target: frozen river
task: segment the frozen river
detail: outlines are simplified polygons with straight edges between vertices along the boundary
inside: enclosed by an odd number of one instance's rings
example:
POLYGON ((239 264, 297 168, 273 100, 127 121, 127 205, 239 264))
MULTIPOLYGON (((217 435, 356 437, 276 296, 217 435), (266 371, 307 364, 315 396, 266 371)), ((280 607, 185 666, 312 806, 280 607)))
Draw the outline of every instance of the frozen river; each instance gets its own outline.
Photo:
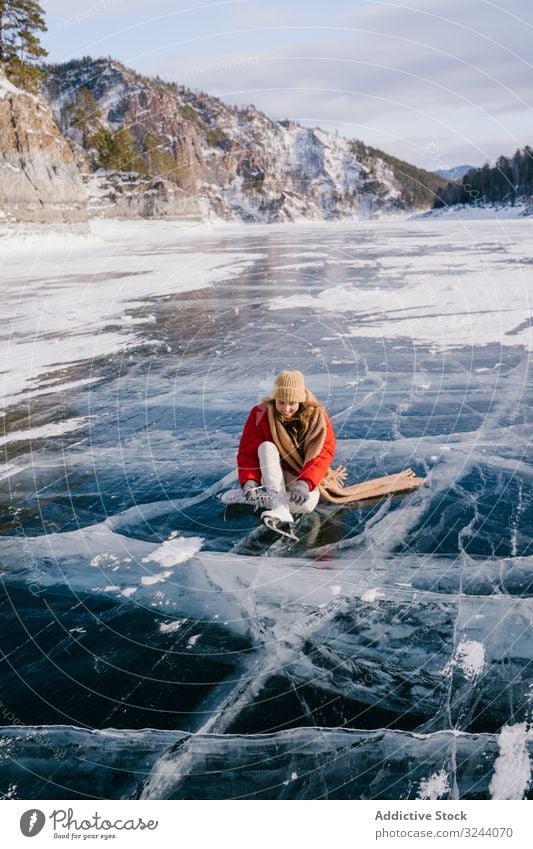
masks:
POLYGON ((34 237, 2 245, 2 373, 4 396, 1 568, 2 588, 0 791, 7 798, 531 798, 533 658, 533 532, 529 351, 533 348, 533 243, 529 220, 453 221, 421 219, 351 224, 181 228, 169 223, 94 223, 91 236, 34 237), (244 419, 282 368, 298 368, 330 412, 338 440, 336 461, 347 465, 350 483, 411 467, 429 480, 416 494, 349 509, 323 505, 303 522, 297 545, 274 539, 247 508, 223 508, 215 494, 235 484, 235 454, 244 419))

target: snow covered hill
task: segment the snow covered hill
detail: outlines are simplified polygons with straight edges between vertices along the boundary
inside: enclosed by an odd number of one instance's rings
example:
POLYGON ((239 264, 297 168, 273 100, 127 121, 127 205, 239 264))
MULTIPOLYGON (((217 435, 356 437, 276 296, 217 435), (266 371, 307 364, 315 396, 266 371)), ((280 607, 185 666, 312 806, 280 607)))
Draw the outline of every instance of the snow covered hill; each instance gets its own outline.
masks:
POLYGON ((433 175, 394 160, 392 164, 364 145, 318 129, 309 129, 291 121, 275 121, 251 106, 240 110, 204 93, 142 76, 111 59, 86 59, 48 67, 46 92, 60 127, 86 158, 92 215, 119 217, 162 217, 257 221, 266 222, 303 219, 334 220, 374 216, 383 213, 431 207, 433 175), (137 153, 136 175, 125 174, 123 168, 103 169, 89 133, 84 133, 76 106, 82 95, 94 98, 93 122, 109 134, 126 128, 137 153), (426 201, 414 203, 403 166, 415 173, 417 186, 428 186, 426 201))

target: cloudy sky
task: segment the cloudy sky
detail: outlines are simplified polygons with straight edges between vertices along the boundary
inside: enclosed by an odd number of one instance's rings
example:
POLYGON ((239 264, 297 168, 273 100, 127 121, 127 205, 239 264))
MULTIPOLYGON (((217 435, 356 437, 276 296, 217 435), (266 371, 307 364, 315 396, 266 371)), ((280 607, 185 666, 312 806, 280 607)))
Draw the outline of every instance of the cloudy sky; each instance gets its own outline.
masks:
POLYGON ((50 61, 59 62, 83 56, 110 56, 143 73, 156 75, 219 96, 229 103, 254 104, 274 118, 287 118, 354 137, 430 170, 466 163, 478 165, 533 141, 533 5, 531 0, 280 0, 230 0, 212 3, 192 0, 42 0, 49 31, 43 39, 50 61))

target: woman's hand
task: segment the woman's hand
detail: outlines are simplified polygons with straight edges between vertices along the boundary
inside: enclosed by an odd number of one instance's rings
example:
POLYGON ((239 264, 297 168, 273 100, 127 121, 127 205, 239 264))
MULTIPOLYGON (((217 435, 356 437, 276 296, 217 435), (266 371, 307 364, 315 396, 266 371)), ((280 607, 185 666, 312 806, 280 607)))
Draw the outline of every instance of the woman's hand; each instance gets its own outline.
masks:
POLYGON ((295 484, 291 491, 290 498, 289 500, 294 504, 300 506, 304 504, 308 500, 310 492, 308 484, 302 480, 298 480, 295 484))
POLYGON ((257 500, 257 489, 260 485, 254 480, 251 479, 246 481, 242 488, 243 493, 246 500, 248 502, 251 504, 255 504, 257 500))

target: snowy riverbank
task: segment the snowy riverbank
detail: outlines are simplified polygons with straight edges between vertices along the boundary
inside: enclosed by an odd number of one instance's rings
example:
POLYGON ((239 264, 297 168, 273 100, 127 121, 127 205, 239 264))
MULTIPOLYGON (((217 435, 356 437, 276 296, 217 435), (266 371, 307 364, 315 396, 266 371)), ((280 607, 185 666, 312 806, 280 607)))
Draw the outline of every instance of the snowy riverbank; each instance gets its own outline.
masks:
POLYGON ((522 203, 518 203, 513 207, 509 205, 501 206, 486 206, 458 205, 431 210, 427 212, 411 216, 409 220, 415 220, 423 218, 458 221, 471 221, 512 220, 526 218, 531 218, 532 214, 530 206, 522 203))

